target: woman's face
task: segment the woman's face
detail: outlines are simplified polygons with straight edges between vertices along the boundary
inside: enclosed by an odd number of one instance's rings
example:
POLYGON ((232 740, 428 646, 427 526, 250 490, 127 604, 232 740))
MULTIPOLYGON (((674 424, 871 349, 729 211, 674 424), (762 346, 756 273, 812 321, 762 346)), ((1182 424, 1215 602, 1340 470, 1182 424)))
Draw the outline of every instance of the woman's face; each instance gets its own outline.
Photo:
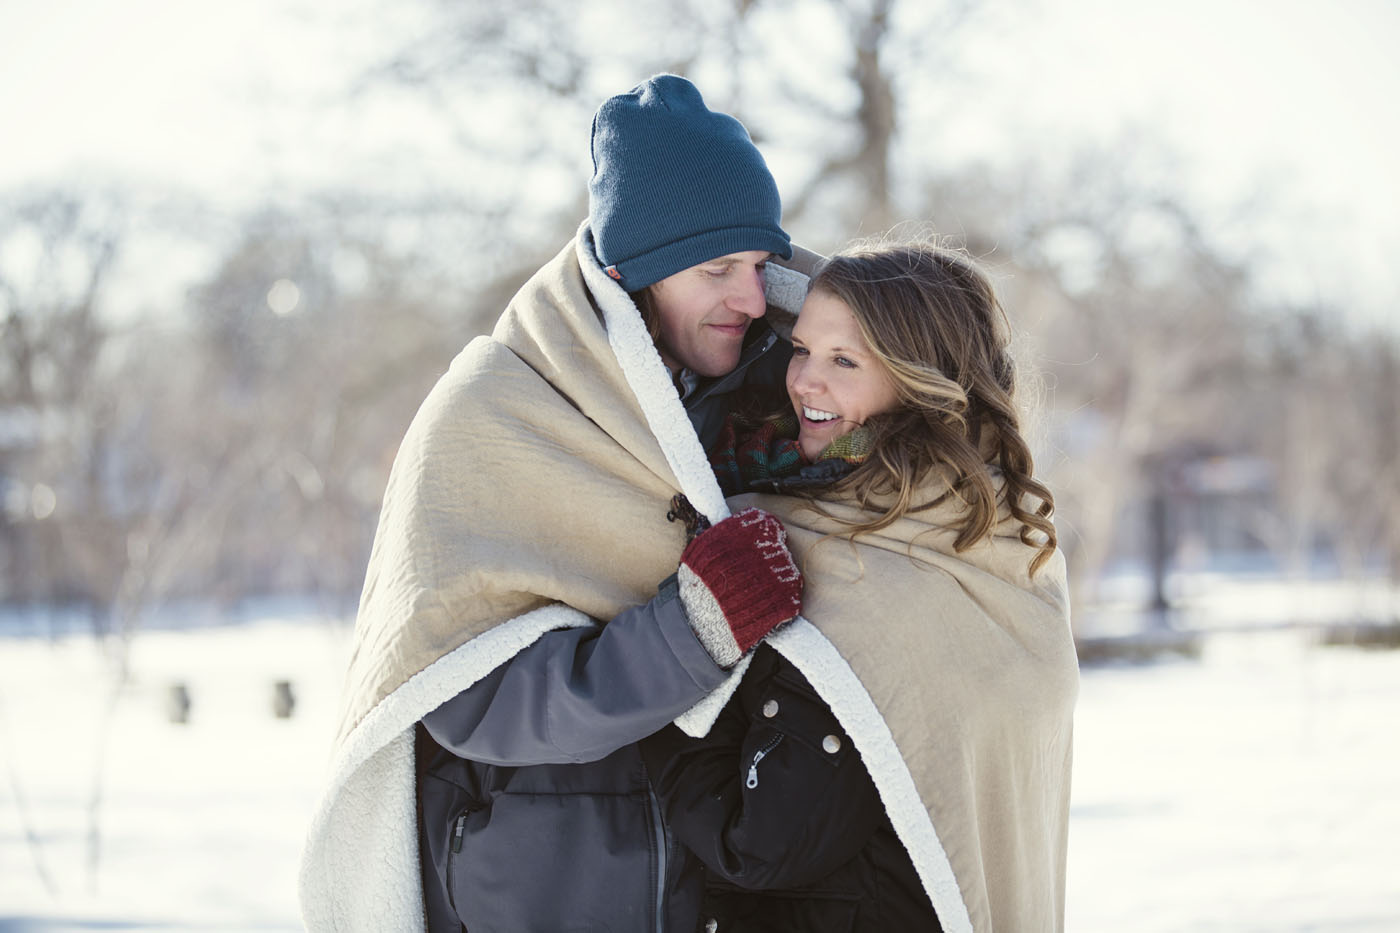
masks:
POLYGON ((813 291, 805 300, 792 335, 794 351, 786 376, 788 394, 799 422, 799 445, 804 459, 810 462, 834 439, 855 429, 872 416, 895 409, 898 403, 895 387, 861 335, 854 317, 846 303, 822 291, 813 291))

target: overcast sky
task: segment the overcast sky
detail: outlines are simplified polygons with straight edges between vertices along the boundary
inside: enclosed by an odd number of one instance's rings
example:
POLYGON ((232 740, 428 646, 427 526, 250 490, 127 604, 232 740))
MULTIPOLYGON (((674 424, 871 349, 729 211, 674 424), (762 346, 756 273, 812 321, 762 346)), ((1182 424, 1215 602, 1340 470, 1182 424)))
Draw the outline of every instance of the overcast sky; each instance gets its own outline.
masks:
MULTIPOLYGON (((1110 139, 1125 127, 1148 127, 1181 153, 1198 193, 1225 205, 1268 191, 1276 226, 1260 233, 1291 258, 1274 270, 1277 279, 1306 298, 1309 288, 1363 305, 1378 316, 1400 301, 1400 203, 1399 58, 1389 46, 1400 36, 1400 5, 1389 0, 1339 0, 1325 5, 1301 0, 1180 0, 1124 3, 1111 0, 1032 0, 1024 16, 1006 17, 970 51, 980 80, 958 135, 971 156, 991 157, 1086 136, 1110 139)), ((0 188, 71 178, 173 183, 218 197, 360 177, 374 177, 373 168, 407 151, 428 178, 438 158, 447 164, 451 142, 427 109, 325 107, 375 51, 380 35, 335 25, 351 0, 243 0, 238 4, 164 0, 0 0, 0 188)))

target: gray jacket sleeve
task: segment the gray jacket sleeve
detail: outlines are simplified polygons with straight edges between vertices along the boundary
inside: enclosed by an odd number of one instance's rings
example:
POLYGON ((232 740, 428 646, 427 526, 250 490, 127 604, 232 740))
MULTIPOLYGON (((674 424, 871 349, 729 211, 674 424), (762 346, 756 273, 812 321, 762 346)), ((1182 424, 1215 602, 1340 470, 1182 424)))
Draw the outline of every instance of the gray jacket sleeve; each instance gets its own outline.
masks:
POLYGON ((551 631, 423 718, 425 728, 440 745, 465 759, 502 766, 595 761, 660 729, 723 681, 728 672, 717 665, 692 632, 671 578, 649 603, 625 611, 604 626, 551 631))

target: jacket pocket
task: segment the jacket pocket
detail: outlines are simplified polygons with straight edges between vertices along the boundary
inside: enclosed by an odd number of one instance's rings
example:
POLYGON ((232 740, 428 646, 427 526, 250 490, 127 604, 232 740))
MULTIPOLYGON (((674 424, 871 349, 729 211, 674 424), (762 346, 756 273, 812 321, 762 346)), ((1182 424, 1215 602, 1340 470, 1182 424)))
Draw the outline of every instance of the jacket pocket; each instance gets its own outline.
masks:
POLYGON ((813 753, 812 762, 815 767, 838 767, 853 750, 853 745, 833 713, 816 695, 780 678, 774 678, 767 684, 750 716, 750 728, 743 747, 746 765, 752 763, 754 754, 763 750, 774 735, 780 735, 787 744, 781 754, 790 756, 796 753, 794 746, 803 746, 813 753))
POLYGON ((651 929, 654 924, 651 883, 656 871, 645 795, 500 794, 494 797, 489 808, 461 814, 452 834, 449 885, 454 909, 471 933, 529 933, 533 931, 626 931, 651 929))

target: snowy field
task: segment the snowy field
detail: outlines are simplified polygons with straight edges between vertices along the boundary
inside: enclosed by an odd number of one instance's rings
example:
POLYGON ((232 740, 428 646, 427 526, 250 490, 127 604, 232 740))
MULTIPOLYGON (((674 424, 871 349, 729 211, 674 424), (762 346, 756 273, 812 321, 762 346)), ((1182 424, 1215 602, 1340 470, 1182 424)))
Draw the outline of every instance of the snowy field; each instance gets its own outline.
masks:
MULTIPOLYGON (((111 682, 103 659, 87 637, 0 636, 0 931, 263 931, 300 929, 293 883, 302 834, 316 800, 346 647, 346 630, 324 622, 269 618, 236 626, 142 633, 133 643, 132 680, 103 726, 111 682), (169 686, 186 682, 191 701, 187 724, 173 724, 166 715, 169 686), (272 716, 273 683, 290 680, 298 703, 290 719, 272 716), (96 862, 88 836, 95 775, 102 774, 96 862)), ((1078 711, 1066 925, 1072 933, 1179 931, 1396 931, 1400 922, 1400 652, 1321 647, 1309 629, 1211 634, 1199 660, 1085 669, 1078 711)))

